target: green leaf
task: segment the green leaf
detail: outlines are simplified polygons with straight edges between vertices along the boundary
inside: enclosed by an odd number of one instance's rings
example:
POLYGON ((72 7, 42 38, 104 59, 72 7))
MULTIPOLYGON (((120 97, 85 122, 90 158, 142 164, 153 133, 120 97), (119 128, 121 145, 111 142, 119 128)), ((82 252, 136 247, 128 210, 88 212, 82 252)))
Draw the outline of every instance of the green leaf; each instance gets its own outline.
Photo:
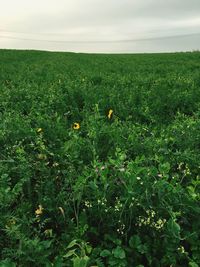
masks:
POLYGON ((167 227, 170 233, 175 237, 179 239, 180 237, 180 227, 178 223, 175 223, 177 222, 173 219, 170 219, 167 224, 167 227))
POLYGON ((122 242, 120 239, 114 239, 113 242, 115 244, 118 246, 120 246, 122 242))
POLYGON ((125 256, 125 252, 121 247, 117 246, 118 247, 112 250, 112 254, 113 254, 115 258, 124 259, 126 255, 125 256))
POLYGON ((69 251, 62 257, 66 258, 70 257, 75 254, 76 249, 74 249, 69 251))
POLYGON ((77 244, 77 240, 72 240, 74 241, 71 241, 67 247, 67 248, 71 248, 77 244))
POLYGON ((89 257, 87 256, 85 256, 82 258, 76 257, 78 258, 73 259, 73 267, 87 267, 87 264, 89 260, 89 257))
POLYGON ((137 235, 135 235, 131 237, 129 241, 129 244, 131 248, 135 249, 142 254, 144 254, 147 250, 147 246, 145 244, 143 245, 139 236, 137 235))
POLYGON ((110 251, 105 249, 106 250, 103 250, 100 254, 101 257, 107 257, 111 255, 111 252, 110 251))
POLYGON ((92 249, 93 248, 89 245, 86 245, 86 251, 89 255, 91 253, 92 249))
POLYGON ((0 266, 3 267, 16 267, 16 264, 10 260, 9 259, 5 259, 7 260, 0 261, 0 266))
POLYGON ((139 247, 140 245, 141 247, 141 240, 139 236, 137 235, 135 235, 131 237, 129 241, 129 244, 131 248, 135 248, 134 249, 139 247))
POLYGON ((199 265, 194 262, 189 262, 189 267, 199 267, 199 265))
POLYGON ((61 257, 57 257, 54 262, 53 265, 53 267, 59 267, 63 266, 63 262, 61 257))
POLYGON ((167 161, 166 163, 160 164, 159 165, 159 171, 163 174, 168 174, 170 170, 170 165, 167 161))
POLYGON ((73 267, 80 267, 80 261, 81 259, 77 257, 78 258, 75 258, 71 261, 73 261, 73 267))

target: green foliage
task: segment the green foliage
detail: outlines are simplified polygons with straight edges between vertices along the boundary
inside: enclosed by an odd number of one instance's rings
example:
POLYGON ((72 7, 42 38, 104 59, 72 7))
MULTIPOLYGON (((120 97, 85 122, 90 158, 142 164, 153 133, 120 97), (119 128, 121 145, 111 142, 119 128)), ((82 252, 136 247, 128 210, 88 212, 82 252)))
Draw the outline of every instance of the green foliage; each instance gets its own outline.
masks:
POLYGON ((186 53, 143 55, 96 55, 0 50, 0 57, 0 223, 0 266, 5 267, 25 266, 84 267, 129 267, 200 266, 200 209, 199 205, 200 195, 200 78, 199 73, 200 63, 200 52, 186 53))
POLYGON ((83 241, 74 240, 70 242, 70 243, 67 247, 69 250, 63 257, 68 259, 71 258, 71 260, 73 263, 73 267, 87 267, 88 261, 89 263, 89 258, 87 254, 90 254, 92 249, 88 244, 83 241))

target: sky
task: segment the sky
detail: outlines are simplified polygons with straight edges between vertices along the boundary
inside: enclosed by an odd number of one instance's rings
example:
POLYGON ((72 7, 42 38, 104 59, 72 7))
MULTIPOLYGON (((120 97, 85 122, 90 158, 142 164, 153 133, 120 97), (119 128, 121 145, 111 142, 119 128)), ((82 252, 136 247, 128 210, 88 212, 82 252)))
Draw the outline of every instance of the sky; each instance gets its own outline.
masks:
POLYGON ((185 51, 200 50, 200 0, 5 0, 0 0, 0 48, 13 49, 31 49, 57 51, 83 52, 92 53, 136 53, 185 51))

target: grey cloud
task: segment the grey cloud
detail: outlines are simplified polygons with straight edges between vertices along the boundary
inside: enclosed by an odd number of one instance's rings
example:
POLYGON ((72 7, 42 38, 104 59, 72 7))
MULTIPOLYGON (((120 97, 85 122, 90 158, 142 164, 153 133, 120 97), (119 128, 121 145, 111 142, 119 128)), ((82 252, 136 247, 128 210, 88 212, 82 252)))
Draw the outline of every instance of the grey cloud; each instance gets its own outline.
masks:
MULTIPOLYGON (((16 11, 16 15, 11 17, 15 23, 6 28, 7 32, 0 32, 0 47, 11 46, 41 49, 60 50, 101 52, 111 51, 116 52, 121 51, 134 52, 163 51, 163 49, 175 51, 197 49, 199 44, 200 22, 200 0, 95 0, 57 0, 57 6, 54 0, 40 2, 37 0, 34 9, 32 3, 32 10, 28 10, 20 15, 20 9, 16 11), (67 43, 69 41, 75 41, 74 45, 67 43), (107 43, 115 41, 113 45, 107 43), (137 43, 140 38, 141 40, 140 44, 137 43), (98 45, 99 42, 105 44, 98 45), (6 41, 5 36, 9 37, 6 41), (128 39, 129 44, 125 43, 128 39), (87 42, 92 41, 91 45, 87 42)), ((26 0, 26 9, 29 3, 26 0)), ((18 0, 22 5, 23 0, 18 0)))

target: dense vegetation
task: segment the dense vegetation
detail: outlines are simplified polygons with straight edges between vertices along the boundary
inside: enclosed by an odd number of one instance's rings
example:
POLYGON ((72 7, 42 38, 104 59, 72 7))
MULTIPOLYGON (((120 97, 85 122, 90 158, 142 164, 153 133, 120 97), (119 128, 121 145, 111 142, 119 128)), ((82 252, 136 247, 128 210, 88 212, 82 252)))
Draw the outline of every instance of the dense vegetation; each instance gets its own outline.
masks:
POLYGON ((103 267, 150 266, 154 267, 185 266, 196 267, 200 266, 200 209, 199 203, 200 193, 200 52, 187 53, 134 55, 92 55, 82 54, 0 50, 0 246, 0 266, 6 267, 23 266, 46 266, 103 267))

